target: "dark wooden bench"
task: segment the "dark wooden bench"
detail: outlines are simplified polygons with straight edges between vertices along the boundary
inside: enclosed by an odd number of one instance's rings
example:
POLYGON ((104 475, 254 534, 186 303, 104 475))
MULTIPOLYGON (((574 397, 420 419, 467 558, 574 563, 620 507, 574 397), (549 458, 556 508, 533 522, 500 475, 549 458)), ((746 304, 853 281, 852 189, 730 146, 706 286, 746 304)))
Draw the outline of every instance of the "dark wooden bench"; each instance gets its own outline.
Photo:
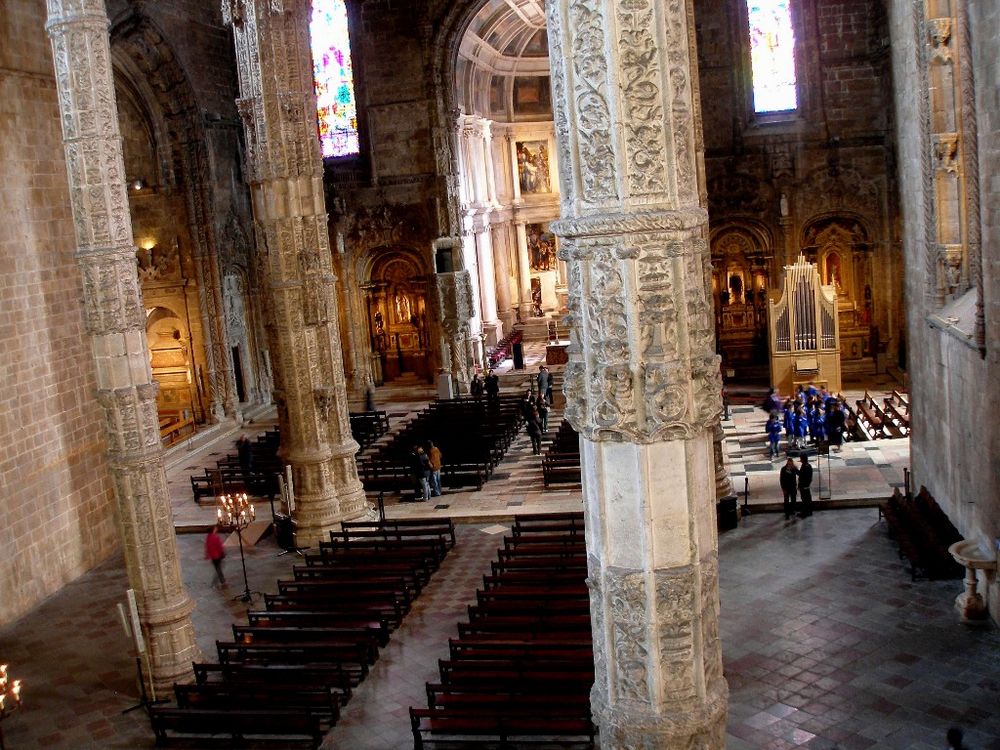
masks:
POLYGON ((556 744, 561 748, 592 748, 594 742, 595 728, 589 716, 589 709, 579 709, 579 717, 539 716, 537 709, 529 706, 521 710, 488 711, 484 708, 476 710, 445 708, 421 709, 409 708, 414 739, 414 750, 423 750, 426 742, 441 738, 449 738, 449 747, 477 747, 483 740, 477 739, 456 746, 455 739, 461 737, 494 738, 504 747, 530 747, 556 744))
POLYGON ((326 730, 327 719, 324 715, 301 710, 235 709, 201 709, 152 706, 149 712, 152 729, 158 745, 166 744, 177 736, 209 738, 221 736, 229 736, 234 744, 253 738, 279 739, 285 742, 296 739, 312 748, 319 748, 326 730))
POLYGON ((343 703, 350 696, 352 689, 358 685, 365 674, 364 670, 356 666, 332 663, 326 664, 245 664, 237 662, 225 664, 197 663, 193 664, 196 683, 201 684, 231 682, 243 684, 287 685, 294 688, 301 686, 330 688, 342 696, 343 703))
POLYGON ((277 710, 301 709, 325 718, 323 730, 328 731, 338 720, 342 694, 332 687, 316 687, 296 685, 269 685, 258 683, 225 682, 214 683, 175 685, 174 692, 178 708, 186 709, 239 710, 258 705, 277 710))
POLYGON ((905 557, 910 564, 911 579, 915 581, 920 574, 931 579, 946 579, 962 577, 965 569, 955 561, 948 551, 948 546, 963 538, 924 486, 920 491, 914 499, 908 499, 896 488, 892 496, 879 505, 880 516, 885 518, 889 535, 897 544, 901 558, 905 557))

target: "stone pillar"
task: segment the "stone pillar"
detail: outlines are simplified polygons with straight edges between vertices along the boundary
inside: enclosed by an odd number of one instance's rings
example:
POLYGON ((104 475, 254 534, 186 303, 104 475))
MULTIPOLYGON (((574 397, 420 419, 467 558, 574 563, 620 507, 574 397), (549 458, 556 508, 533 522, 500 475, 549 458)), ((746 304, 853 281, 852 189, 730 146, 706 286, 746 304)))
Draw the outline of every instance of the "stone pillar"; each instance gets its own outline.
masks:
POLYGON ((721 412, 719 358, 714 352, 708 281, 707 212, 699 188, 704 173, 692 2, 663 3, 656 0, 549 0, 548 29, 562 196, 562 219, 553 224, 569 274, 571 343, 565 377, 566 415, 581 435, 595 665, 592 706, 602 748, 724 748, 727 698, 718 632, 718 578, 713 431, 721 412))
POLYGON ((526 222, 521 221, 515 222, 517 244, 516 253, 518 262, 519 298, 518 303, 522 320, 526 320, 532 316, 531 280, 527 244, 526 222))
POLYGON ((715 497, 717 501, 736 494, 729 468, 729 464, 725 449, 725 435, 723 426, 719 423, 714 426, 713 435, 714 472, 715 482, 715 497))
POLYGON ((475 234, 481 308, 481 317, 483 329, 487 336, 487 344, 491 346, 495 345, 499 339, 503 337, 502 326, 498 318, 497 301, 497 287, 494 260, 494 249, 492 243, 492 233, 488 225, 482 230, 475 234))
POLYGON ((511 296, 509 260, 511 225, 507 222, 491 225, 491 242, 493 250, 494 276, 496 286, 497 314, 503 326, 503 332, 510 332, 514 321, 511 296))
POLYGON ((273 358, 283 457, 292 467, 296 494, 296 540, 299 545, 316 546, 338 522, 362 513, 365 499, 354 459, 358 446, 351 436, 338 318, 337 297, 324 198, 322 160, 316 126, 309 30, 311 3, 306 0, 224 0, 224 20, 233 26, 241 94, 237 104, 245 126, 248 155, 247 175, 251 188, 257 240, 272 319, 270 347, 273 358))
POLYGON ((110 55, 109 24, 103 0, 49 0, 47 28, 52 44, 72 210, 78 246, 77 255, 83 282, 84 321, 92 342, 96 368, 97 397, 104 410, 109 463, 114 485, 129 584, 135 590, 140 618, 151 661, 149 679, 158 692, 192 678, 192 662, 200 659, 190 616, 194 606, 182 583, 164 468, 156 401, 157 386, 152 377, 126 187, 110 55))
POLYGON ((471 337, 470 321, 474 314, 473 301, 473 292, 470 273, 462 267, 460 239, 445 237, 434 241, 435 254, 450 247, 457 270, 453 272, 435 274, 436 298, 441 334, 441 368, 451 372, 454 381, 460 392, 466 392, 471 379, 469 343, 471 337))

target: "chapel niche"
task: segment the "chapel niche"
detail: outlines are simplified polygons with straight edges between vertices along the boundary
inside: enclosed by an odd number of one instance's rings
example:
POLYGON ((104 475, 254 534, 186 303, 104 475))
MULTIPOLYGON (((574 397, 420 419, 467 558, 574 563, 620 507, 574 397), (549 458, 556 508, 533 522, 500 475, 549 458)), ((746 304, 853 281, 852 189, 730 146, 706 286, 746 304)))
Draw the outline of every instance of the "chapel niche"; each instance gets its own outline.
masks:
POLYGON ((393 382, 408 372, 429 383, 433 378, 433 366, 430 345, 428 298, 428 275, 416 250, 380 248, 374 251, 369 282, 364 285, 366 310, 372 367, 376 383, 393 382))
POLYGON ((712 294, 714 303, 716 338, 725 367, 730 368, 766 365, 768 360, 767 339, 767 297, 769 284, 768 267, 770 253, 766 250, 770 243, 761 231, 744 227, 726 227, 715 233, 711 242, 712 271, 712 294))
POLYGON ((801 252, 808 261, 815 263, 823 284, 836 289, 840 336, 841 360, 849 362, 874 357, 881 348, 878 330, 874 324, 872 265, 873 246, 868 229, 860 219, 846 214, 813 219, 805 224, 801 252))

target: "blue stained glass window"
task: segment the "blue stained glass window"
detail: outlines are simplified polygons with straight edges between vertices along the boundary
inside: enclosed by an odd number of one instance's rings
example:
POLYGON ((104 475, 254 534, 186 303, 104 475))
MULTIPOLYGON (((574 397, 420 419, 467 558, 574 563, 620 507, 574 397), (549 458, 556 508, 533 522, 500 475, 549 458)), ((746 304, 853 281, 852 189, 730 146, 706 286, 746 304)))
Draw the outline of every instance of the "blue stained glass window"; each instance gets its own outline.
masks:
POLYGON ((754 106, 756 113, 791 111, 797 108, 797 100, 794 49, 794 37, 791 20, 790 0, 747 0, 751 54, 754 106))
POLYGON ((347 13, 344 0, 313 0, 313 14, 310 28, 312 52, 314 67, 314 83, 317 100, 318 130, 324 157, 335 157, 358 154, 360 150, 357 123, 357 105, 354 88, 347 13))

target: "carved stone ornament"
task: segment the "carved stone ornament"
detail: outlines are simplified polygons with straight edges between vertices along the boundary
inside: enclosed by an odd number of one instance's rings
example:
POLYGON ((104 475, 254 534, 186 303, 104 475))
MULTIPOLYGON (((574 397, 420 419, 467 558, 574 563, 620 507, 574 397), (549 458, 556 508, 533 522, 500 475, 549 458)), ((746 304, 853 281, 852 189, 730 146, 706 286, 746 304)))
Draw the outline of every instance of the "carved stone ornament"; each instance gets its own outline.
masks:
POLYGON ((933 18, 926 21, 928 41, 931 51, 930 55, 932 61, 947 63, 951 62, 952 58, 951 42, 952 36, 953 20, 949 18, 933 18))
POLYGON ((613 624, 613 647, 614 685, 618 699, 633 700, 649 703, 651 699, 648 678, 649 645, 648 641, 649 629, 647 620, 645 584, 643 574, 635 571, 621 571, 611 568, 605 570, 604 582, 606 587, 608 608, 613 624))
POLYGON ((319 414, 324 421, 330 421, 331 412, 337 404, 336 391, 333 387, 327 386, 315 388, 314 393, 315 404, 319 414))
POLYGON ((938 133, 933 135, 933 141, 935 166, 937 170, 951 174, 957 174, 959 170, 958 152, 959 148, 959 137, 957 133, 938 133))
POLYGON ((642 443, 690 437, 714 424, 721 412, 721 380, 706 292, 707 250, 705 241, 688 233, 662 234, 648 233, 613 240, 603 237, 586 240, 564 239, 559 255, 566 260, 570 293, 568 320, 572 337, 563 385, 568 398, 566 417, 581 434, 592 440, 620 440, 642 443), (685 322, 686 342, 680 342, 681 320, 685 322), (580 300, 584 285, 589 294, 580 300))

